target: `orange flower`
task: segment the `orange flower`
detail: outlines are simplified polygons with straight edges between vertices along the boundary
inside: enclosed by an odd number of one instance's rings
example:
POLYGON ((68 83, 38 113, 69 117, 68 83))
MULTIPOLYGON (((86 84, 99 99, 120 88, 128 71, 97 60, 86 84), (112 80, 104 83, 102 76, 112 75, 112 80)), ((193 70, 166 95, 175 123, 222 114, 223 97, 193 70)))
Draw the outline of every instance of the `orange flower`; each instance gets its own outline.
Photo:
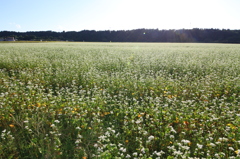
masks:
POLYGON ((184 121, 184 124, 188 126, 189 124, 189 122, 188 121, 184 121))
POLYGON ((8 125, 12 128, 15 126, 12 124, 8 125))

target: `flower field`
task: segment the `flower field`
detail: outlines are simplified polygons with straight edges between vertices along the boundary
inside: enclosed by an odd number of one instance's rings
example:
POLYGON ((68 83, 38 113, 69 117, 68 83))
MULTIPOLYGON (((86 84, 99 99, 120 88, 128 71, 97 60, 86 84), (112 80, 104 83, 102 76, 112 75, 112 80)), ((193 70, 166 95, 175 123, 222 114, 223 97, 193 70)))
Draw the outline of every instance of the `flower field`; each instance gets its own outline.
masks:
POLYGON ((196 159, 201 158, 240 158, 240 45, 233 44, 147 43, 88 43, 52 42, 50 43, 0 43, 0 158, 36 158, 57 159, 76 158, 85 159, 92 158, 96 159, 127 158, 159 159, 188 158, 196 159))

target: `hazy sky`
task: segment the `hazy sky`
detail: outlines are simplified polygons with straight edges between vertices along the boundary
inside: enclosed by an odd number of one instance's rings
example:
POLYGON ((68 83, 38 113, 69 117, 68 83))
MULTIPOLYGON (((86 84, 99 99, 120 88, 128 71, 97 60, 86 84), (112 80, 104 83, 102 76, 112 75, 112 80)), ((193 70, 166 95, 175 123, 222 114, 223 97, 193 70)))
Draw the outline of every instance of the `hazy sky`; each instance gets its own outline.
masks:
POLYGON ((71 31, 92 30, 126 30, 142 28, 153 29, 180 29, 199 28, 240 29, 240 0, 0 0, 0 31, 6 30, 9 31, 18 31, 22 32, 27 31, 44 31, 48 30, 59 31, 71 31))

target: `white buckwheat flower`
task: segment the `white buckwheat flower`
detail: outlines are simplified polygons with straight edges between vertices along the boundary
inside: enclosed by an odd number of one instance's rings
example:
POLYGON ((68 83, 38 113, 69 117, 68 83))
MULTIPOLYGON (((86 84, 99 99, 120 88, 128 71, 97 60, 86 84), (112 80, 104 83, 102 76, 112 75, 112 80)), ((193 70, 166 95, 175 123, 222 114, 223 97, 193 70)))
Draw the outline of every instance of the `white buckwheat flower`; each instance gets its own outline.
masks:
POLYGON ((152 135, 148 137, 149 142, 150 141, 154 139, 154 135, 153 137, 152 135))

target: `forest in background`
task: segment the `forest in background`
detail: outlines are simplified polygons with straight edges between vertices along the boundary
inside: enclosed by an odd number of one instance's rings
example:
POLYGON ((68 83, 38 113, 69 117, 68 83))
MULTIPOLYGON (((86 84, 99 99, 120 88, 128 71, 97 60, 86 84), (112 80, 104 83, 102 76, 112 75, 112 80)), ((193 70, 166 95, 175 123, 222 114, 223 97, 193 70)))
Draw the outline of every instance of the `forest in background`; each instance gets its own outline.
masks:
POLYGON ((0 38, 14 37, 18 41, 73 41, 100 42, 158 42, 191 42, 214 43, 240 43, 240 30, 218 29, 205 29, 195 28, 193 29, 179 29, 177 30, 173 29, 169 30, 149 29, 122 30, 115 31, 111 30, 100 31, 90 30, 60 32, 50 31, 33 31, 25 32, 3 31, 0 32, 0 38))

